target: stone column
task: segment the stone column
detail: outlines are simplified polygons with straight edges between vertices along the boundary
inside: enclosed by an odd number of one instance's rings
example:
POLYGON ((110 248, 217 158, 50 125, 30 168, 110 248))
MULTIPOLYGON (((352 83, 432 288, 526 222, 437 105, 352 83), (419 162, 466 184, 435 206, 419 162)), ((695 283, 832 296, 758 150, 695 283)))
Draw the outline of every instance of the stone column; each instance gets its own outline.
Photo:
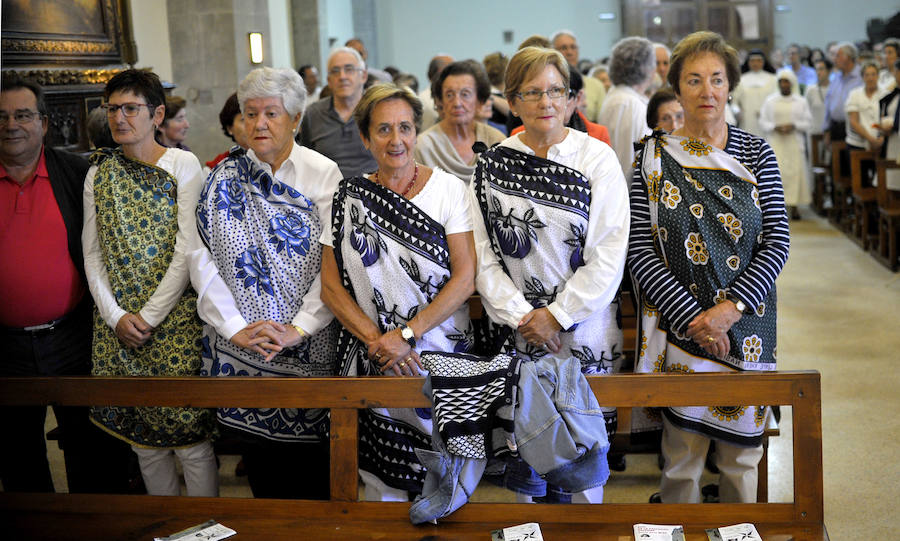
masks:
POLYGON ((291 0, 291 11, 295 68, 307 64, 317 66, 320 72, 320 83, 325 85, 325 67, 329 49, 327 31, 327 6, 325 0, 291 0))

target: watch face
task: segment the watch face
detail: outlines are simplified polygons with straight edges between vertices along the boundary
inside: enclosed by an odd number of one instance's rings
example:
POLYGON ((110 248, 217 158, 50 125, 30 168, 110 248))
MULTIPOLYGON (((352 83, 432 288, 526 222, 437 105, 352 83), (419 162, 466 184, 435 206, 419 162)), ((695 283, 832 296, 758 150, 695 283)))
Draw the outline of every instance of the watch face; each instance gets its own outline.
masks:
POLYGON ((413 338, 414 334, 411 328, 407 327, 405 327, 401 329, 401 335, 404 339, 408 340, 412 338, 413 338))

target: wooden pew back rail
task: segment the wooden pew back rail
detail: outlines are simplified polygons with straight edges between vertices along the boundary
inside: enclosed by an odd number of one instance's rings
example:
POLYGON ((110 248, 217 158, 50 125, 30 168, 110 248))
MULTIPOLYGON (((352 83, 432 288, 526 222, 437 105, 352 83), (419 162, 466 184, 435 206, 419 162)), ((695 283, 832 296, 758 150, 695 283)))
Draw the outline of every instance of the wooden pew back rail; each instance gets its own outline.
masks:
POLYGON ((236 539, 431 539, 488 539, 492 529, 527 522, 539 522, 546 539, 630 540, 633 523, 684 524, 688 541, 705 541, 704 528, 752 521, 766 540, 828 540, 823 517, 823 495, 820 375, 816 372, 777 372, 767 373, 664 375, 619 375, 588 378, 601 404, 625 407, 736 404, 790 405, 793 417, 794 499, 793 503, 720 504, 633 504, 567 505, 470 503, 436 525, 412 526, 408 519, 408 503, 358 502, 357 447, 358 408, 370 407, 421 407, 430 405, 421 392, 420 378, 27 378, 0 378, 0 405, 51 404, 70 405, 109 404, 215 407, 314 407, 331 409, 331 501, 93 495, 0 493, 0 519, 5 531, 16 533, 23 539, 149 539, 170 534, 213 517, 238 532, 236 539))

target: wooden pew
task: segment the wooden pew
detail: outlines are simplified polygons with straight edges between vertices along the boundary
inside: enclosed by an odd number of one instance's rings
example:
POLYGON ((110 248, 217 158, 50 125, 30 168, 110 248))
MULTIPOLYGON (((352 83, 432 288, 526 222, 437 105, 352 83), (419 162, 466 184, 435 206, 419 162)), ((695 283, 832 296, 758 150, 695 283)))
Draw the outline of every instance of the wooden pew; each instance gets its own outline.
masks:
POLYGON ((146 540, 170 534, 212 518, 236 530, 240 540, 347 539, 419 540, 487 539, 491 530, 525 522, 539 522, 546 539, 630 540, 633 523, 684 524, 688 541, 705 541, 704 528, 752 521, 767 541, 828 540, 823 513, 822 441, 820 374, 813 372, 775 372, 672 375, 622 375, 589 377, 592 389, 604 404, 628 407, 678 405, 741 404, 778 404, 792 407, 794 498, 792 503, 720 504, 637 504, 567 505, 470 503, 436 525, 412 526, 408 519, 408 503, 358 502, 357 449, 357 409, 376 406, 421 407, 430 405, 421 392, 421 378, 103 378, 79 377, 37 378, 0 378, 0 405, 49 404, 75 405, 110 404, 216 407, 314 407, 331 409, 331 501, 280 500, 69 494, 0 493, 0 522, 9 538, 56 541, 89 539, 146 540))
POLYGON ((876 207, 876 189, 865 176, 866 172, 863 168, 864 162, 875 162, 878 158, 878 151, 850 151, 851 183, 851 188, 853 203, 853 219, 850 232, 851 238, 866 251, 872 243, 872 239, 875 221, 876 207))
POLYGON ((850 201, 852 189, 850 176, 843 174, 841 164, 841 154, 846 151, 846 142, 831 142, 832 172, 832 207, 829 213, 829 219, 835 227, 845 232, 849 231, 851 224, 853 206, 850 201))
POLYGON ((878 232, 877 243, 873 248, 872 252, 876 259, 893 271, 898 271, 898 243, 900 239, 898 232, 900 228, 900 191, 889 189, 887 185, 887 169, 900 169, 900 164, 893 160, 878 160, 876 164, 877 180, 876 195, 878 214, 878 232))
POLYGON ((830 165, 825 159, 825 153, 824 134, 813 134, 810 138, 810 165, 813 182, 812 207, 815 212, 821 216, 826 216, 826 211, 825 202, 831 192, 830 178, 829 173, 830 165))

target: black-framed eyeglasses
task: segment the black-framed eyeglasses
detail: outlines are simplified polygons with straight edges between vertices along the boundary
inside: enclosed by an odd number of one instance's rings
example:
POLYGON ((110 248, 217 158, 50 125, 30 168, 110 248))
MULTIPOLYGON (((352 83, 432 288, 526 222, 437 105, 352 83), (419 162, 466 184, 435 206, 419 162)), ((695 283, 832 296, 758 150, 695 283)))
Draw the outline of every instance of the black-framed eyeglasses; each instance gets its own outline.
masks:
POLYGON ((35 111, 26 109, 21 109, 13 112, 11 115, 5 112, 0 112, 0 125, 8 125, 10 119, 14 119, 18 125, 31 123, 36 118, 40 119, 44 116, 39 111, 35 111))
POLYGON ((142 106, 152 109, 152 105, 141 103, 131 103, 115 104, 103 104, 99 106, 106 110, 108 116, 113 117, 121 109, 125 117, 136 117, 140 111, 142 106))
POLYGON ((543 95, 545 94, 552 100, 561 98, 567 95, 568 90, 564 87, 559 86, 557 87, 553 87, 545 91, 534 89, 514 94, 521 100, 527 102, 536 102, 541 100, 543 95))

